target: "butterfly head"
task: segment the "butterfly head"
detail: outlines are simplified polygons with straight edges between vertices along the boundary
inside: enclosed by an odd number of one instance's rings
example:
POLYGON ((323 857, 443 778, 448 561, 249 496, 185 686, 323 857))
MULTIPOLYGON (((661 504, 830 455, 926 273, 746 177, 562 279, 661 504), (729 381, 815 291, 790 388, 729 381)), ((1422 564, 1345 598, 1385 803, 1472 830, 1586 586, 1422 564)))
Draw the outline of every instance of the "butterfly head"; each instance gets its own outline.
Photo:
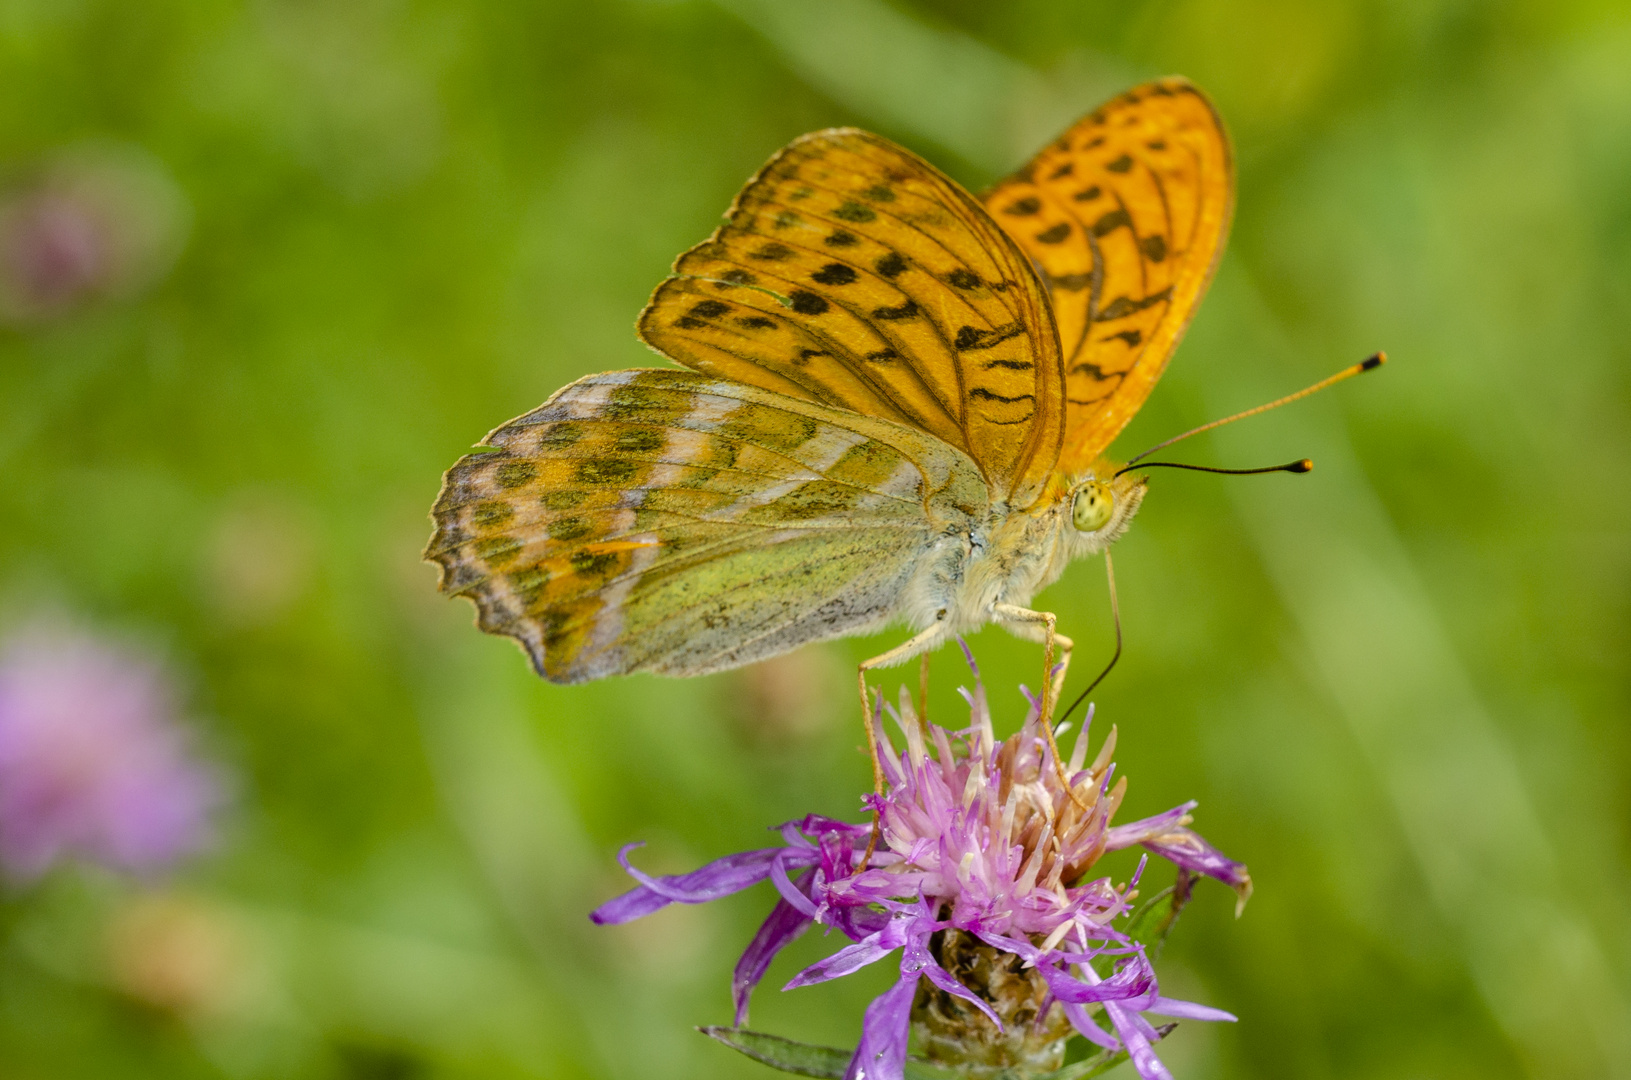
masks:
POLYGON ((1074 485, 1069 494, 1069 531, 1076 546, 1089 551, 1102 550, 1121 536, 1139 507, 1147 487, 1145 477, 1128 473, 1117 475, 1115 466, 1100 461, 1089 474, 1074 485))

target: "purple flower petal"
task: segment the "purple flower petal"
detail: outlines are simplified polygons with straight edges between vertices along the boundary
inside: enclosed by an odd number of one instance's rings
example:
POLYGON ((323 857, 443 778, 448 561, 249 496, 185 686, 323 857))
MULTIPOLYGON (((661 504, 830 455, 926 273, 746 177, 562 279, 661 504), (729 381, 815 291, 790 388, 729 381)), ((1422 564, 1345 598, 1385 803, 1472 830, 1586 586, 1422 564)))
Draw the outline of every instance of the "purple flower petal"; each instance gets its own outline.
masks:
POLYGON ((1156 983, 1148 964, 1128 963, 1110 977, 1096 983, 1092 983, 1076 979, 1064 971, 1049 964, 1040 965, 1037 969, 1043 976, 1052 992, 1060 1001, 1079 1004, 1119 1001, 1133 1004, 1139 1008, 1147 1007, 1137 1000, 1147 995, 1152 998, 1156 983))
POLYGON ((1182 827, 1183 819, 1199 805, 1196 801, 1189 801, 1164 813, 1108 829, 1106 833, 1106 850, 1119 850, 1161 835, 1182 827))
POLYGON ((879 960, 905 944, 912 919, 897 918, 869 937, 807 967, 786 984, 784 990, 831 980, 854 972, 879 960))
POLYGON ((1251 894, 1252 884, 1246 865, 1229 859, 1198 834, 1187 828, 1179 828, 1166 833, 1155 839, 1141 841, 1145 848, 1187 870, 1209 876, 1230 886, 1238 893, 1237 914, 1251 894))
POLYGON ((1003 1023, 991 1007, 943 968, 934 958, 927 947, 928 934, 911 937, 906 944, 903 956, 903 973, 910 967, 916 970, 942 990, 972 1003, 984 1013, 1000 1031, 1005 1030, 1003 1023))
POLYGON ((1117 1039, 1108 1033, 1094 1021, 1083 1005, 1063 1001, 1061 1005, 1067 1017, 1078 1032, 1090 1041, 1104 1049, 1115 1051, 1121 1050, 1121 1044, 1117 1039))
MULTIPOLYGON (((749 998, 778 952, 802 934, 811 924, 811 918, 783 899, 778 901, 740 958, 733 973, 733 998, 735 1006, 735 1024, 740 1028, 748 1023, 749 998)), ((806 871, 793 886, 807 897, 807 891, 814 876, 813 871, 806 871)))
POLYGON ((781 902, 789 905, 806 918, 815 919, 819 914, 819 908, 809 897, 805 891, 794 886, 787 873, 783 859, 774 859, 770 864, 769 875, 781 898, 781 902))
POLYGON ((1173 1018, 1220 1022, 1236 1022, 1238 1018, 1228 1012, 1195 1003, 1176 1000, 1157 996, 1151 1005, 1147 1006, 1143 1011, 1173 1018))
POLYGON ((642 885, 607 902, 591 912, 590 919, 599 925, 616 925, 649 914, 672 902, 702 903, 735 893, 764 880, 777 862, 808 866, 816 854, 781 848, 762 849, 726 856, 688 874, 654 878, 632 867, 627 860, 628 852, 642 846, 636 843, 625 846, 618 854, 620 865, 642 885))
POLYGON ((1144 1080, 1174 1080, 1171 1075, 1154 1051, 1149 1038, 1135 1024, 1136 1016, 1115 1003, 1106 1003, 1104 1007, 1124 1045, 1135 1068, 1144 1080))
POLYGON ((862 1036, 845 1074, 845 1080, 903 1080, 911 1010, 918 978, 914 974, 904 974, 896 984, 869 1004, 864 1017, 862 1036))

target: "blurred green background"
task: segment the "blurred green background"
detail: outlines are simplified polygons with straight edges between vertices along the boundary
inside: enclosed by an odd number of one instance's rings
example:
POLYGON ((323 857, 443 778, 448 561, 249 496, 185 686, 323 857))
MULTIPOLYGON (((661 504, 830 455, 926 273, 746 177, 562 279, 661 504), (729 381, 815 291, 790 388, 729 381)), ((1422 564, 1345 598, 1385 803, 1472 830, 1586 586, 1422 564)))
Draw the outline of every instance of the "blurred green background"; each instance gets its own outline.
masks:
MULTIPOLYGON (((185 197, 191 231, 173 270, 146 291, 0 329, 0 597, 8 623, 48 609, 159 649, 184 676, 205 747, 238 777, 222 844, 166 884, 69 869, 0 899, 0 1074, 8 1078, 768 1077, 689 1028, 728 1021, 729 969, 772 899, 768 888, 617 929, 591 928, 585 912, 625 886, 612 852, 643 838, 642 866, 667 872, 764 842, 761 827, 814 811, 855 818, 868 775, 845 671, 896 636, 808 650, 765 670, 678 683, 642 677, 577 688, 543 684, 510 643, 478 634, 419 559, 441 471, 486 431, 584 373, 657 362, 633 337, 632 318, 677 253, 706 235, 746 175, 797 133, 854 123, 901 140, 976 189, 1003 174, 1079 113, 1143 78, 1181 72, 1212 93, 1237 140, 1239 209, 1227 260, 1171 370, 1118 448, 1124 454, 1192 424, 1296 388, 1382 347, 1396 362, 1360 382, 1186 446, 1185 460, 1240 466, 1313 456, 1314 474, 1243 479, 1164 473, 1116 555, 1128 653, 1098 697, 1101 721, 1118 723, 1132 816, 1199 798, 1198 829, 1252 869, 1259 891, 1238 923, 1226 889, 1203 887, 1162 962, 1165 990, 1237 1012, 1238 1026, 1182 1025, 1163 1051, 1178 1077, 1631 1077, 1631 332, 1631 12, 1623 2, 914 0, 526 3, 503 0, 0 0, 0 167, 17 169, 89 140, 145 150, 185 197)), ((754 1003, 755 1028, 847 1046, 886 970, 782 995, 779 983, 835 944, 811 934, 777 963, 754 1003)), ((1102 569, 1080 564, 1042 598, 1081 645, 1076 686, 1112 647, 1102 569)), ((972 641, 1011 729, 1037 651, 990 630, 972 641)), ((965 669, 938 654, 932 707, 951 720, 965 669)))

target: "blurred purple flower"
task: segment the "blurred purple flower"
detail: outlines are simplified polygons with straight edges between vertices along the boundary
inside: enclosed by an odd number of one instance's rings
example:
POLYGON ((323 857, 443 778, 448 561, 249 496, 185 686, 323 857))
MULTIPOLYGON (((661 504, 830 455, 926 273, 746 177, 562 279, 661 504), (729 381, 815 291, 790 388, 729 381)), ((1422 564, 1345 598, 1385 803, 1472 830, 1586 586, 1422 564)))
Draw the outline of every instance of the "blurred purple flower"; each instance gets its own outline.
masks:
POLYGON ((150 285, 169 269, 184 242, 188 217, 185 199, 160 163, 138 148, 117 144, 87 144, 58 152, 0 193, 0 323, 23 325, 49 321, 97 299, 127 297, 150 285))
POLYGON ((173 689, 160 667, 122 649, 83 634, 36 628, 22 631, 0 645, 0 864, 13 879, 34 880, 63 858, 76 857, 122 870, 151 874, 202 848, 210 839, 209 817, 223 799, 218 774, 192 757, 187 736, 176 715, 173 689))
POLYGON ((901 1080, 910 1030, 916 1023, 932 1056, 990 1068, 1017 1065, 1036 1071, 1057 1068, 1071 1027, 1106 1050, 1126 1050, 1144 1080, 1171 1080, 1152 1046, 1162 1035, 1145 1016, 1233 1021, 1223 1011, 1162 997, 1145 947, 1113 924, 1128 914, 1145 860, 1124 886, 1087 873, 1104 852, 1140 845, 1187 871, 1213 877, 1236 889, 1242 905, 1252 889, 1249 874, 1187 827, 1194 802, 1128 825, 1109 824, 1125 792, 1126 778, 1113 782, 1114 727, 1091 766, 1086 766, 1087 724, 1078 735, 1066 770, 1075 799, 1060 781, 1042 732, 1035 700, 1019 733, 997 744, 977 668, 969 728, 955 732, 918 722, 905 691, 894 717, 906 740, 903 754, 879 737, 889 791, 866 799, 881 819, 882 843, 863 866, 870 828, 815 816, 781 826, 783 845, 724 857, 690 874, 654 878, 630 866, 625 848, 619 860, 641 886, 606 903, 590 915, 597 924, 622 924, 673 903, 705 903, 770 878, 781 897, 739 961, 734 980, 737 1026, 747 1023, 748 997, 777 953, 813 923, 840 929, 853 943, 795 976, 786 989, 834 979, 900 951, 900 979, 869 1006, 846 1080, 901 1080), (953 999, 969 1002, 990 1022, 981 1029, 953 999))

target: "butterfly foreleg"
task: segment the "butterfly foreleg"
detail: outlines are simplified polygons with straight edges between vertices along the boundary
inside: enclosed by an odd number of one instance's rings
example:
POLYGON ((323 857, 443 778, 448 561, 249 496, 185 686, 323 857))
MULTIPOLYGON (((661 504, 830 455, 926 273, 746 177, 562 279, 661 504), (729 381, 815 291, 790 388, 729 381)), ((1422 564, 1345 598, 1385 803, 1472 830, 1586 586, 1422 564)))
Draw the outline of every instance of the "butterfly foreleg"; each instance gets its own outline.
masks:
POLYGON ((1032 640, 1041 639, 1044 645, 1044 674, 1039 723, 1051 753, 1060 781, 1082 809, 1087 808, 1071 786, 1051 723, 1053 707, 1060 693, 1074 646, 1073 640, 1056 632, 1057 615, 1050 612, 1042 612, 999 602, 992 609, 994 615, 1009 631, 1032 640), (1056 644, 1063 654, 1057 671, 1053 670, 1056 644))
MULTIPOLYGON (((878 733, 866 680, 867 671, 875 668, 891 666, 909 659, 920 652, 927 656, 926 650, 940 634, 941 628, 935 624, 920 632, 904 643, 884 653, 861 662, 858 666, 858 683, 862 709, 862 715, 874 779, 874 793, 881 797, 884 793, 884 775, 881 763, 878 733)), ((869 861, 878 841, 882 815, 875 814, 872 833, 862 863, 863 867, 869 861)), ((926 678, 924 686, 926 696, 926 678)))

